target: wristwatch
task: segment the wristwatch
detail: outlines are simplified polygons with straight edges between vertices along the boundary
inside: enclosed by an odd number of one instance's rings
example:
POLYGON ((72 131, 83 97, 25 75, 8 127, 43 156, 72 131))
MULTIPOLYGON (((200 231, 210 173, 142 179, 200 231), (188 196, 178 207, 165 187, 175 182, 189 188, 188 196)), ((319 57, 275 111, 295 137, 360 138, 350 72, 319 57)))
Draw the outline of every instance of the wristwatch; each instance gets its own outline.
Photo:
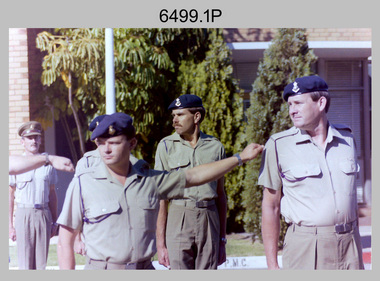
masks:
POLYGON ((223 244, 227 244, 227 239, 223 237, 224 238, 220 238, 220 242, 225 243, 223 244))
POLYGON ((243 164, 242 160, 239 154, 240 153, 235 153, 237 154, 232 155, 238 158, 238 162, 239 162, 238 166, 242 166, 243 164))
POLYGON ((45 162, 44 166, 48 166, 50 164, 49 157, 48 153, 45 152, 41 154, 44 155, 45 155, 45 162))

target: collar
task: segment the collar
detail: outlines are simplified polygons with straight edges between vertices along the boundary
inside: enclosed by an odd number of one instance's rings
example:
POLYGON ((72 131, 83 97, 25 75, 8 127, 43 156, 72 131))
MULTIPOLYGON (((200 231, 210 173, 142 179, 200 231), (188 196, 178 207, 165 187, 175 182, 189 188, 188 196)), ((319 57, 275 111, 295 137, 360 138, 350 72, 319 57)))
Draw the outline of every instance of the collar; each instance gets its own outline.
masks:
POLYGON ((332 124, 328 123, 328 130, 327 137, 326 139, 328 143, 333 141, 334 138, 336 138, 340 139, 345 140, 345 136, 339 131, 337 127, 332 124))
MULTIPOLYGON (((94 168, 93 172, 93 176, 95 179, 99 179, 106 180, 120 184, 118 181, 114 180, 103 161, 100 161, 99 165, 95 167, 94 168)), ((144 174, 140 171, 134 167, 130 161, 130 171, 127 177, 126 184, 126 185, 136 179, 144 176, 144 174)))
POLYGON ((312 140, 310 135, 304 130, 302 130, 298 128, 294 127, 297 131, 295 135, 295 141, 297 144, 307 142, 311 142, 312 140))
MULTIPOLYGON (((210 136, 209 136, 201 131, 200 132, 199 139, 198 139, 196 147, 197 146, 201 144, 206 141, 210 141, 211 140, 210 136)), ((177 141, 180 142, 185 145, 189 145, 187 141, 180 136, 176 131, 172 136, 171 138, 173 141, 177 141)))
MULTIPOLYGON (((344 137, 338 129, 332 124, 329 123, 331 122, 328 122, 327 127, 327 134, 326 139, 327 143, 333 142, 334 138, 344 139, 344 137)), ((296 128, 298 131, 296 134, 296 144, 304 142, 312 141, 311 136, 304 130, 303 130, 296 128)))

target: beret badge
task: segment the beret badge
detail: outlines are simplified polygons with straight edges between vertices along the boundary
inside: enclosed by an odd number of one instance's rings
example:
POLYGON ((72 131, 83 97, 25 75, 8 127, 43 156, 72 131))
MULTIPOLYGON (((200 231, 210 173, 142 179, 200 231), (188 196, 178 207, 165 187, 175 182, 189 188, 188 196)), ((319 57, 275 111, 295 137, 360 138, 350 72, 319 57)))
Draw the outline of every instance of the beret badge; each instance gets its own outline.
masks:
POLYGON ((181 104, 181 102, 179 98, 177 98, 176 101, 175 105, 178 106, 182 105, 181 104))
POLYGON ((116 130, 114 129, 112 125, 110 125, 109 128, 109 135, 111 135, 111 136, 115 134, 116 130))
POLYGON ((292 91, 295 93, 297 93, 300 89, 298 86, 297 82, 294 82, 293 85, 292 91))

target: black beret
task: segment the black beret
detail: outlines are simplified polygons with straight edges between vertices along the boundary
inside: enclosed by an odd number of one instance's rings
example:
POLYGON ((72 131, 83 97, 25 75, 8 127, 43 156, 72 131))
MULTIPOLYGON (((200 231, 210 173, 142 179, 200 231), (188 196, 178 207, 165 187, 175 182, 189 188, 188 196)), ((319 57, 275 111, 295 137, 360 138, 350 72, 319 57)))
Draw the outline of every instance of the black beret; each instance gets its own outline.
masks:
POLYGON ((313 75, 315 76, 308 76, 297 78, 296 78, 294 82, 287 85, 284 90, 283 94, 283 98, 286 102, 287 101, 289 96, 296 95, 313 92, 318 91, 328 91, 328 85, 321 77, 313 75))
POLYGON ((202 100, 201 98, 195 95, 187 94, 180 96, 171 103, 168 108, 169 110, 186 108, 201 107, 203 107, 202 100))
POLYGON ((118 112, 113 114, 104 116, 104 118, 100 121, 99 125, 95 128, 91 136, 91 140, 94 140, 99 137, 108 138, 120 135, 125 135, 130 136, 135 134, 135 129, 133 125, 133 121, 131 117, 127 114, 118 112))
POLYGON ((27 136, 38 135, 42 136, 42 126, 39 122, 35 121, 30 121, 25 123, 19 127, 18 132, 19 136, 23 137, 27 136))
POLYGON ((102 115, 95 117, 91 122, 89 126, 89 131, 93 131, 96 128, 106 115, 102 115))

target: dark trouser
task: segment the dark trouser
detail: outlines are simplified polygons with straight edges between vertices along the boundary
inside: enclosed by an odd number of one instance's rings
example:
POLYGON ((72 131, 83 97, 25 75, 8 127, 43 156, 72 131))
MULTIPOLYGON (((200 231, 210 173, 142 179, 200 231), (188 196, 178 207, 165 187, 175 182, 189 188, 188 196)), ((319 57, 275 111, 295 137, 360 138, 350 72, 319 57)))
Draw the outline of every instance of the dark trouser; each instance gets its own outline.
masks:
POLYGON ((90 257, 86 257, 86 263, 84 269, 87 270, 153 270, 155 269, 152 264, 151 260, 148 260, 130 264, 118 264, 105 261, 94 260, 89 258, 90 257))
POLYGON ((350 231, 340 234, 335 232, 333 227, 309 227, 292 224, 288 229, 285 237, 282 261, 284 269, 323 269, 327 270, 346 269, 364 269, 362 254, 362 250, 359 231, 356 226, 350 231))

